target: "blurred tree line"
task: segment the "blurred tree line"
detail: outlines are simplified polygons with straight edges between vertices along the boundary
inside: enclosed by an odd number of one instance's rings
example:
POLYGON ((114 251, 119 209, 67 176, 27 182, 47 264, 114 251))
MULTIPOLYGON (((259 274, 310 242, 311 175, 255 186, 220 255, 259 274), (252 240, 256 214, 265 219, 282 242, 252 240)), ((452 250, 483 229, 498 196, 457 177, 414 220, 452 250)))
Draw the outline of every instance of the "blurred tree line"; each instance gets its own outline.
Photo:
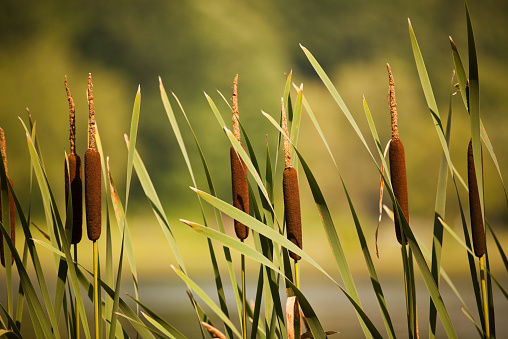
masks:
MULTIPOLYGON (((229 99, 234 75, 239 73, 239 103, 242 122, 260 155, 264 154, 267 134, 272 158, 275 154, 276 131, 260 114, 261 110, 278 117, 286 74, 292 70, 295 83, 304 83, 304 92, 323 128, 355 201, 362 201, 359 212, 377 214, 379 176, 367 153, 318 78, 300 48, 299 42, 311 51, 331 78, 366 136, 370 136, 363 111, 362 96, 367 100, 383 142, 389 141, 390 129, 387 96, 388 87, 385 63, 390 63, 396 82, 400 132, 406 147, 411 212, 426 217, 432 216, 440 156, 440 146, 423 97, 409 41, 407 18, 411 18, 432 82, 442 117, 447 115, 453 64, 448 36, 452 36, 467 63, 467 41, 463 1, 335 1, 207 1, 199 0, 177 1, 69 1, 57 0, 49 2, 4 0, 0 4, 0 124, 6 132, 10 172, 20 192, 27 194, 29 189, 29 160, 22 128, 17 116, 26 120, 25 106, 29 108, 37 128, 47 172, 58 197, 63 197, 63 170, 64 152, 68 147, 68 107, 63 81, 66 74, 77 106, 78 152, 84 153, 86 146, 87 105, 85 95, 87 74, 92 73, 99 131, 118 186, 124 191, 126 152, 122 134, 128 133, 135 92, 140 83, 142 97, 138 147, 161 197, 175 211, 196 207, 193 195, 187 188, 191 182, 162 105, 158 88, 158 75, 168 91, 174 91, 179 98, 201 142, 221 197, 229 200, 229 175, 222 167, 228 161, 228 145, 203 95, 203 90, 213 98, 227 122, 231 113, 216 90, 229 99)), ((482 117, 493 142, 502 170, 508 167, 507 136, 502 127, 508 125, 507 108, 508 44, 508 1, 469 2, 479 56, 482 117)), ((347 208, 336 173, 308 118, 303 116, 300 147, 332 205, 339 211, 347 208)), ((465 175, 465 153, 469 136, 468 116, 458 98, 453 100, 452 155, 459 173, 465 175)), ((491 161, 486 160, 487 188, 493 193, 487 199, 487 212, 498 217, 507 216, 500 182, 491 161)), ((176 103, 172 101, 192 156, 198 157, 192 139, 176 103)), ((134 200, 143 195, 138 185, 134 182, 134 200)), ((315 210, 309 200, 307 210, 315 210)))

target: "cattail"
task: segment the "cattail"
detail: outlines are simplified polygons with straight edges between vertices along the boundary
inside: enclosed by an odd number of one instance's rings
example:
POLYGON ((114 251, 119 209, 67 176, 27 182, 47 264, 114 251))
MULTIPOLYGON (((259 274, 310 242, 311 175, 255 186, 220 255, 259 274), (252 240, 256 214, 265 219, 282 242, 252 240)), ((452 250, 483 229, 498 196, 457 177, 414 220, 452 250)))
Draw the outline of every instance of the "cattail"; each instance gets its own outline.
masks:
MULTIPOLYGON (((11 190, 8 188, 9 210, 9 218, 11 234, 11 239, 14 244, 15 242, 15 205, 11 190)), ((6 145, 4 132, 2 128, 0 128, 0 148, 3 160, 6 175, 12 188, 13 186, 13 181, 8 176, 7 160, 6 151, 6 145)), ((3 234, 4 233, 0 232, 0 258, 1 264, 5 267, 4 247, 3 234)), ((0 222, 4 223, 3 222, 2 206, 1 199, 1 194, 0 196, 0 222)), ((14 257, 12 257, 10 262, 14 262, 14 257)))
MULTIPOLYGON (((300 202, 298 182, 297 171, 291 164, 291 156, 288 139, 284 137, 285 168, 283 172, 283 187, 284 209, 287 231, 287 238, 301 249, 302 249, 302 232, 301 217, 300 202)), ((288 135, 287 126, 287 120, 285 111, 283 97, 282 99, 282 127, 284 132, 288 135)), ((301 259, 300 256, 290 251, 289 254, 296 261, 301 259)))
MULTIPOLYGON (((483 222, 482 209, 480 199, 480 195, 477 181, 473 154, 472 143, 470 140, 468 147, 468 176, 469 198, 471 226, 473 245, 475 255, 480 258, 485 254, 485 238, 483 222)), ((483 151, 481 151, 481 165, 483 169, 483 151)), ((482 177, 482 183, 483 181, 483 175, 482 177)))
POLYGON ((68 167, 66 163, 64 163, 65 175, 65 205, 68 205, 69 188, 71 192, 72 208, 73 221, 72 224, 72 229, 71 244, 77 244, 81 241, 82 235, 82 166, 81 157, 76 153, 75 146, 75 106, 67 81, 67 77, 65 77, 65 84, 69 106, 70 134, 69 138, 70 142, 70 152, 67 157, 68 167))
MULTIPOLYGON (((231 170, 232 186, 233 206, 248 214, 249 212, 249 194, 247 176, 247 167, 245 163, 235 151, 234 147, 230 147, 231 170)), ((238 107, 237 87, 238 75, 235 76, 233 87, 232 103, 233 123, 233 132, 237 140, 240 142, 240 131, 238 119, 239 112, 238 107)), ((235 233, 239 239, 243 240, 247 238, 249 233, 249 228, 243 224, 236 220, 234 220, 235 233)))
POLYGON ((95 113, 93 99, 93 88, 91 74, 89 74, 88 83, 88 89, 87 93, 89 108, 89 142, 88 149, 85 153, 84 161, 85 163, 85 197, 86 217, 88 238, 93 241, 99 239, 101 232, 101 160, 99 152, 95 148, 95 113))
MULTIPOLYGON (((389 79, 389 104, 391 116, 391 122, 392 136, 390 144, 389 155, 391 181, 394 195, 407 221, 409 222, 409 214, 408 201, 407 184, 405 158, 404 148, 402 143, 399 138, 397 123, 397 114, 393 76, 389 64, 387 64, 389 79)), ((396 210, 396 206, 394 203, 395 221, 395 226, 396 236, 399 243, 402 244, 402 237, 400 231, 400 221, 396 210)))

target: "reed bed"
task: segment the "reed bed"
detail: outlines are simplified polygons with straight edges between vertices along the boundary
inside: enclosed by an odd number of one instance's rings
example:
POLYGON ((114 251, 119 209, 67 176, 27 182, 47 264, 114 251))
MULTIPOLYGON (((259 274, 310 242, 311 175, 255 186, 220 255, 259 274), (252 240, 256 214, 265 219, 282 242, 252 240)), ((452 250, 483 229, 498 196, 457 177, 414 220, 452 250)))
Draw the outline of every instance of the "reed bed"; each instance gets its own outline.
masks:
MULTIPOLYGON (((388 64, 391 129, 388 164, 373 116, 364 97, 363 105, 370 132, 364 134, 326 72, 308 49, 301 47, 309 63, 359 138, 382 180, 386 215, 394 220, 396 234, 392 243, 402 254, 404 290, 398 300, 405 298, 407 321, 404 332, 398 333, 385 294, 367 240, 375 237, 358 215, 346 179, 340 175, 340 160, 336 159, 321 128, 312 106, 312 97, 305 97, 302 85, 294 87, 291 72, 282 86, 281 112, 259 114, 259 119, 267 119, 278 138, 276 143, 266 142, 266 148, 259 150, 253 147, 254 132, 239 119, 238 96, 238 75, 234 79, 232 105, 219 92, 217 105, 211 95, 204 94, 218 125, 207 127, 206 133, 223 132, 230 148, 231 196, 220 197, 213 180, 219 175, 208 166, 204 149, 177 96, 168 97, 160 77, 159 86, 163 107, 191 178, 191 188, 199 202, 200 210, 189 220, 180 219, 182 224, 172 224, 160 199, 156 188, 136 144, 140 116, 140 87, 135 97, 129 135, 125 135, 128 156, 126 166, 127 179, 125 200, 120 197, 114 182, 107 153, 116 151, 103 149, 95 116, 92 79, 89 73, 87 93, 89 120, 86 132, 75 125, 75 106, 65 78, 70 115, 70 151, 65 156, 65 213, 60 213, 41 155, 35 125, 30 116, 20 120, 25 132, 34 181, 32 189, 39 189, 47 226, 34 231, 29 207, 22 206, 8 174, 4 133, 0 130, 1 249, 6 283, 1 285, 7 301, 0 314, 0 337, 71 338, 186 338, 181 322, 145 302, 139 281, 132 236, 126 215, 130 192, 131 178, 135 173, 171 251, 152 253, 162 268, 168 266, 182 282, 181 293, 187 296, 198 338, 316 338, 339 337, 344 324, 338 318, 331 328, 325 328, 312 298, 311 287, 301 281, 300 264, 314 272, 312 279, 322 279, 333 286, 345 302, 335 309, 348 309, 357 319, 357 335, 368 338, 423 337, 422 327, 429 328, 428 336, 456 338, 458 327, 467 327, 479 338, 496 338, 496 322, 503 321, 503 314, 495 314, 494 302, 505 303, 508 299, 505 287, 494 273, 489 253, 499 254, 508 273, 508 262, 502 243, 497 235, 498 225, 489 224, 484 197, 489 195, 483 184, 483 148, 495 165, 508 200, 495 152, 480 117, 478 69, 472 24, 466 3, 468 76, 456 45, 450 37, 455 79, 450 86, 450 102, 461 99, 469 116, 471 128, 467 168, 456 167, 449 149, 452 119, 449 112, 445 127, 436 102, 413 26, 408 22, 409 35, 419 79, 440 144, 435 153, 441 160, 437 189, 431 255, 424 242, 416 236, 409 214, 407 177, 419 173, 406 173, 405 152, 399 137, 393 75, 388 64), (361 294, 350 266, 351 254, 344 250, 338 226, 313 169, 301 143, 323 144, 333 162, 351 214, 351 225, 360 245, 372 290, 368 297, 361 294), (191 229, 206 239, 215 288, 214 297, 196 282, 186 263, 197 259, 186 257, 177 227, 191 229), (446 249, 442 236, 447 233, 464 252, 455 254, 468 265, 475 305, 466 304, 441 264, 441 258, 446 249), (312 246, 302 247, 304 234, 311 234, 320 223, 326 236, 323 245, 329 247, 333 272, 316 261, 312 246), (93 245, 93 267, 76 254, 82 231, 83 183, 87 234, 93 245), (308 210, 300 199, 300 189, 307 184, 320 216, 312 223, 302 225, 302 213, 308 210), (88 145, 84 158, 84 184, 82 180, 81 161, 76 150, 75 135, 88 132, 88 145), (428 319, 416 304, 416 282, 422 280, 430 309, 428 319), (442 279, 447 283, 462 304, 462 310, 450 308, 442 296, 442 279), (302 122, 311 120, 319 136, 315 141, 299 137, 302 122), (122 276, 132 277, 134 296, 123 294, 122 276), (246 298, 246 271, 255 272, 250 285, 252 300, 246 298), (223 118, 221 107, 232 113, 233 127, 231 132, 223 118), (459 215, 444 218, 447 205, 458 206, 459 215), (362 306, 362 300, 374 297, 378 310, 362 306), (42 251, 51 253, 54 259, 51 264, 40 261, 42 251), (117 222, 122 239, 112 237, 112 225, 117 222), (470 218, 466 218, 463 200, 468 194, 470 218), (200 157, 196 163, 187 152, 192 146, 200 157), (105 255, 99 259, 97 243, 104 242, 105 255), (494 300, 493 289, 499 290, 506 300, 494 300), (462 234, 449 225, 460 219, 462 234), (241 282, 237 282, 237 259, 241 261, 241 282), (451 312, 461 314, 461 322, 452 322, 451 312), (445 197, 449 186, 456 192, 455 196, 445 197), (189 145, 182 130, 192 137, 193 144, 189 145), (369 147, 368 138, 373 138, 375 149, 369 147), (124 255, 129 272, 123 272, 124 255), (461 96, 451 95, 458 86, 461 96), (55 288, 47 286, 50 280, 55 280, 55 288), (460 176, 467 172, 467 184, 460 176), (93 306, 94 320, 88 319, 93 306), (112 252, 119 249, 116 262, 112 252), (203 172, 205 185, 198 179, 203 172), (47 230, 42 241, 40 235, 43 229, 47 230), (55 264, 53 271, 45 267, 55 264)), ((374 112, 381 119, 388 120, 385 113, 374 112)), ((417 112, 403 112, 404 119, 417 112)), ((168 309, 177 307, 170 303, 168 309)))

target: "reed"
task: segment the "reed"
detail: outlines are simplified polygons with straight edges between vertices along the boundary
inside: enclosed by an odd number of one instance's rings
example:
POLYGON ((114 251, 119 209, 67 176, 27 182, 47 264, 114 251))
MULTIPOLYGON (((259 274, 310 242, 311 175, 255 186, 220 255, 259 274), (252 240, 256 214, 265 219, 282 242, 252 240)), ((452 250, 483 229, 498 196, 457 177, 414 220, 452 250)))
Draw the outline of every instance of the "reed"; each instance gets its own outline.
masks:
MULTIPOLYGON (((248 214, 249 212, 249 193, 247 177, 247 167, 245 163, 236 152, 232 145, 230 149, 231 171, 233 206, 248 214)), ((233 131, 234 135, 239 142, 241 138, 239 124, 238 92, 237 88, 238 84, 238 73, 234 79, 232 99, 232 111, 233 131)), ((242 240, 247 239, 249 232, 249 228, 237 220, 234 220, 234 226, 237 237, 242 240)))
POLYGON ((99 152, 95 148, 95 112, 93 94, 93 87, 91 74, 89 74, 88 81, 88 89, 87 93, 89 108, 88 149, 85 153, 85 167, 85 204, 86 214, 87 232, 88 238, 92 241, 98 240, 101 234, 101 160, 99 152))
MULTIPOLYGON (((390 176, 394 195, 403 212, 406 219, 409 223, 409 213, 408 200, 407 183, 405 157, 404 147, 399 137, 397 121, 397 113, 395 96, 394 81, 390 66, 387 63, 387 67, 389 78, 389 103, 391 118, 391 126, 392 134, 389 151, 390 176)), ((399 243, 402 244, 401 225, 396 206, 394 203, 394 219, 396 236, 399 243)), ((405 242, 407 245, 407 240, 405 242)))
POLYGON ((72 229, 71 244, 77 245, 82 240, 82 164, 81 157, 76 153, 75 140, 75 133, 76 129, 75 124, 75 105, 68 84, 67 78, 66 76, 64 81, 69 105, 69 117, 70 133, 69 137, 70 145, 70 152, 67 157, 67 161, 64 165, 65 177, 65 205, 68 206, 69 191, 70 189, 72 208, 72 217, 73 215, 72 229))
MULTIPOLYGON (((470 141, 468 145, 467 158, 468 174, 469 200, 470 212, 471 228, 474 253, 479 258, 483 256, 486 252, 485 243, 485 234, 481 203, 480 200, 480 194, 477 182, 472 145, 472 141, 470 141)), ((481 152, 481 162, 483 168, 483 152, 481 152)))

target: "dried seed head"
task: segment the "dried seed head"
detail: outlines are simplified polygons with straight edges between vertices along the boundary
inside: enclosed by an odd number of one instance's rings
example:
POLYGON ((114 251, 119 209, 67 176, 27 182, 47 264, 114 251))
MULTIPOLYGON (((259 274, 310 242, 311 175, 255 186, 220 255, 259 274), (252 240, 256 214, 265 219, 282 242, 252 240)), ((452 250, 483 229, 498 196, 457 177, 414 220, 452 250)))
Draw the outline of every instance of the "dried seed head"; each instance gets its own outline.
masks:
POLYGON ((397 113, 395 95, 394 85, 394 81, 390 66, 387 63, 387 67, 389 79, 389 104, 391 116, 391 121, 392 137, 393 139, 397 139, 399 138, 397 121, 397 113))
MULTIPOLYGON (((284 138, 284 147, 283 145, 285 160, 285 168, 289 168, 292 167, 291 160, 290 145, 289 140, 285 135, 284 138)), ((282 125, 282 129, 287 136, 289 136, 287 124, 287 118, 285 110, 284 102, 284 98, 281 98, 281 103, 282 125)))
POLYGON ((69 104, 69 115, 70 133, 69 137, 70 145, 70 153, 75 155, 75 106, 68 84, 67 78, 65 75, 65 79, 64 81, 66 89, 67 96, 69 104))
MULTIPOLYGON (((485 245, 485 239, 482 209, 480 199, 480 195, 476 175, 472 145, 470 140, 468 147, 468 177, 469 197, 471 228, 474 252, 477 257, 482 257, 485 253, 486 250, 485 245)), ((483 168, 483 150, 481 153, 481 162, 483 168)))
POLYGON ((101 232, 101 161, 99 152, 89 148, 85 153, 85 199, 86 217, 88 238, 93 241, 99 239, 101 232))
POLYGON ((233 133, 236 139, 240 142, 240 132, 239 123, 238 118, 239 120, 238 96, 237 86, 238 84, 238 73, 235 77, 233 85, 232 102, 232 109, 233 133))
MULTIPOLYGON (((301 216, 299 192, 297 172, 295 168, 289 167, 283 171, 283 185, 284 207, 285 216, 287 228, 287 238, 301 249, 302 247, 302 233, 301 216)), ((290 251, 290 256, 295 260, 300 260, 300 256, 290 251)))
MULTIPOLYGON (((248 214, 249 212, 249 194, 247 176, 246 177, 247 170, 247 166, 239 156, 233 147, 230 148, 231 170, 232 184, 233 206, 248 214)), ((238 238, 242 240, 247 239, 249 232, 249 228, 236 220, 234 222, 235 232, 238 238)))
POLYGON ((88 148, 91 149, 95 149, 95 113, 93 93, 93 89, 92 78, 91 73, 89 73, 88 82, 87 93, 87 97, 89 108, 89 137, 88 148))
POLYGON ((69 188, 71 192, 72 214, 73 218, 71 244, 77 244, 81 241, 82 235, 82 165, 80 155, 70 153, 67 158, 68 160, 68 168, 66 163, 64 163, 65 169, 65 203, 68 204, 69 188))
MULTIPOLYGON (((400 139, 394 139, 392 138, 389 151, 390 173, 393 192, 402 210, 407 221, 409 222, 408 193, 407 188, 406 168, 405 161, 405 154, 403 145, 400 139)), ((402 239, 400 231, 400 221, 397 213, 396 206, 394 203, 395 223, 395 228, 397 239, 402 245, 402 239)))

